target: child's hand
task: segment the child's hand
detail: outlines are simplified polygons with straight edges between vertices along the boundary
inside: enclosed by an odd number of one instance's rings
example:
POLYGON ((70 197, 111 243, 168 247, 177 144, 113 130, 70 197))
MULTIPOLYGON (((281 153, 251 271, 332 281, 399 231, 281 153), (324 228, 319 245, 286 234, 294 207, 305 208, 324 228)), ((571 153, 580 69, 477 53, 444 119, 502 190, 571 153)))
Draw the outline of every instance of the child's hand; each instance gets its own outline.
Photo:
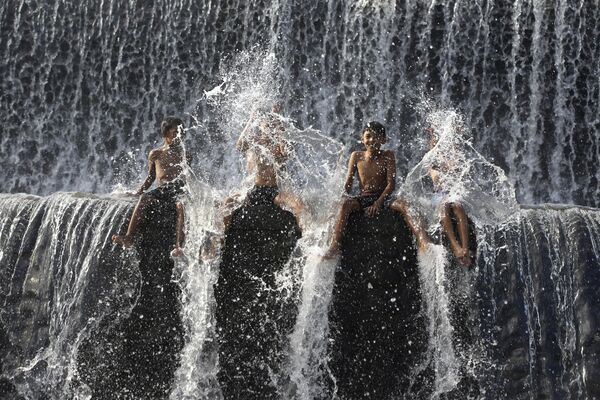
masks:
POLYGON ((184 255, 184 252, 182 248, 177 246, 171 252, 171 257, 175 258, 180 257, 184 255))
POLYGON ((383 201, 377 200, 370 206, 365 209, 367 216, 371 218, 378 214, 383 205, 383 201))

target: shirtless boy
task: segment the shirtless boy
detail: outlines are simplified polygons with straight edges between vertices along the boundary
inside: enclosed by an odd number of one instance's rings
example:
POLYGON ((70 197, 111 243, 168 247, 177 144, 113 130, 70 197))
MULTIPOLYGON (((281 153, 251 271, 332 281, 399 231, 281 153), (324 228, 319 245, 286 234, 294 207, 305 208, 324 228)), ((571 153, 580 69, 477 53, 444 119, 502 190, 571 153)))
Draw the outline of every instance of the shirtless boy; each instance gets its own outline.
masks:
POLYGON ((183 254, 182 248, 184 237, 184 212, 182 204, 178 199, 183 192, 185 181, 182 175, 186 159, 179 132, 180 127, 183 127, 183 122, 177 117, 166 117, 161 124, 161 133, 164 139, 163 145, 151 151, 148 157, 149 165, 148 176, 136 194, 141 196, 135 208, 125 235, 113 235, 112 239, 114 243, 127 247, 131 246, 140 221, 148 204, 155 201, 170 202, 175 203, 177 215, 176 226, 176 243, 171 255, 177 257, 183 254), (143 193, 151 187, 155 180, 158 186, 149 192, 143 193))
MULTIPOLYGON (((276 103, 272 108, 271 113, 265 116, 257 117, 254 111, 240 135, 236 144, 238 150, 245 155, 247 163, 246 168, 249 173, 255 174, 254 186, 245 199, 247 204, 256 204, 273 203, 280 207, 290 209, 296 218, 297 222, 301 226, 301 217, 304 207, 302 201, 296 196, 287 192, 280 192, 278 186, 278 174, 284 168, 284 164, 288 157, 287 143, 283 137, 284 128, 277 116, 280 110, 276 103)), ((231 220, 231 213, 227 213, 224 219, 226 230, 231 220)), ((226 200, 226 207, 231 208, 233 204, 233 198, 226 200)))
MULTIPOLYGON (((446 194, 442 187, 442 177, 451 164, 450 160, 442 165, 434 165, 428 170, 428 174, 432 181, 434 188, 434 202, 439 204, 441 219, 441 223, 445 234, 448 239, 452 252, 460 264, 466 267, 472 266, 473 260, 473 255, 470 250, 469 235, 469 221, 462 205, 458 201, 450 202, 445 200, 446 194), (458 230, 458 237, 455 230, 454 219, 456 222, 456 230, 458 230)), ((428 143, 430 150, 434 148, 438 141, 438 137, 433 128, 428 128, 426 131, 428 135, 428 143)))
POLYGON ((348 166, 348 171, 344 188, 344 200, 335 226, 332 240, 329 249, 323 258, 328 259, 336 257, 339 253, 344 231, 349 217, 353 213, 363 210, 370 217, 375 216, 385 206, 401 214, 416 237, 420 250, 424 250, 428 242, 426 233, 418 223, 413 222, 407 203, 402 200, 396 200, 390 204, 389 197, 395 189, 396 168, 394 152, 387 150, 381 150, 381 146, 387 141, 384 125, 378 122, 369 122, 362 134, 362 142, 365 147, 365 151, 356 151, 351 154, 348 166), (361 193, 357 196, 350 196, 355 173, 357 174, 361 193))

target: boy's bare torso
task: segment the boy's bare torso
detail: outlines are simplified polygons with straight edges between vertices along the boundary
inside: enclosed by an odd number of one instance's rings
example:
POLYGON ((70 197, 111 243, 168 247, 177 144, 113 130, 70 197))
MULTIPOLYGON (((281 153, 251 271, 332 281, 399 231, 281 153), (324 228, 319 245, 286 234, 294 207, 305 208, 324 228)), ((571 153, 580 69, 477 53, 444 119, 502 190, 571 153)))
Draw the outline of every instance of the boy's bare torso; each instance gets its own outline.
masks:
POLYGON ((172 143, 170 146, 164 145, 159 148, 152 150, 149 155, 150 162, 154 164, 157 184, 161 186, 180 177, 183 171, 184 159, 184 152, 181 144, 172 143))
POLYGON ((393 154, 390 150, 384 150, 375 155, 370 155, 365 151, 357 151, 352 154, 354 167, 358 174, 358 179, 361 191, 361 193, 379 193, 386 189, 388 182, 388 169, 395 168, 393 154))
POLYGON ((247 160, 247 168, 249 172, 255 174, 255 184, 259 186, 277 186, 277 177, 276 168, 274 164, 274 160, 270 160, 268 156, 261 153, 259 149, 250 149, 246 152, 247 160))
POLYGON ((277 173, 286 157, 285 145, 281 136, 282 128, 271 121, 271 124, 261 123, 254 136, 249 142, 245 142, 242 149, 247 159, 247 171, 255 175, 255 184, 258 186, 269 186, 273 187, 277 186, 277 173))

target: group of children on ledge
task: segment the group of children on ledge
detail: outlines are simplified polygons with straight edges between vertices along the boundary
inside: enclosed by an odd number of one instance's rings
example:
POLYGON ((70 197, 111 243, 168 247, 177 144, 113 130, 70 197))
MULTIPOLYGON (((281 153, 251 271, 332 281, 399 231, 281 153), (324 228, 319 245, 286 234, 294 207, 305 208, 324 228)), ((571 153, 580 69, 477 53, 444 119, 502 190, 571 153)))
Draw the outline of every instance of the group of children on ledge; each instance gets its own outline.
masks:
MULTIPOLYGON (((396 167, 394 151, 380 149, 387 139, 385 128, 380 122, 369 122, 361 133, 361 140, 365 150, 353 152, 350 157, 341 206, 329 247, 323 258, 332 259, 339 255, 346 224, 352 213, 363 212, 369 217, 373 217, 384 208, 388 208, 400 214, 415 236, 419 250, 424 251, 429 243, 428 235, 419 217, 402 198, 392 199, 391 195, 395 189, 396 167), (351 195, 355 175, 361 191, 358 195, 351 195)), ((301 200, 294 194, 279 190, 277 182, 289 154, 289 145, 283 137, 284 127, 278 117, 279 107, 276 103, 268 114, 258 115, 254 111, 239 137, 236 147, 246 158, 248 172, 255 175, 254 188, 246 195, 245 204, 249 205, 269 203, 291 210, 302 228, 305 208, 301 200)), ((136 194, 141 196, 135 208, 125 235, 113 235, 112 239, 114 243, 127 247, 131 246, 139 223, 147 206, 152 202, 171 202, 175 204, 177 215, 175 247, 171 254, 175 257, 181 256, 184 238, 184 212, 180 197, 183 193, 185 182, 183 175, 183 167, 189 160, 182 145, 183 123, 179 118, 167 117, 161 124, 161 133, 164 139, 163 145, 151 151, 148 158, 149 165, 148 176, 136 194), (155 180, 158 186, 147 192, 155 180)), ((463 207, 457 202, 446 202, 438 180, 445 166, 434 166, 428 172, 434 186, 434 195, 437 199, 442 227, 455 257, 463 266, 470 266, 474 261, 469 249, 469 223, 463 207)), ((231 217, 238 196, 229 197, 225 202, 223 222, 226 230, 231 222, 231 217)), ((428 129, 430 149, 436 144, 436 136, 432 129, 428 129)))

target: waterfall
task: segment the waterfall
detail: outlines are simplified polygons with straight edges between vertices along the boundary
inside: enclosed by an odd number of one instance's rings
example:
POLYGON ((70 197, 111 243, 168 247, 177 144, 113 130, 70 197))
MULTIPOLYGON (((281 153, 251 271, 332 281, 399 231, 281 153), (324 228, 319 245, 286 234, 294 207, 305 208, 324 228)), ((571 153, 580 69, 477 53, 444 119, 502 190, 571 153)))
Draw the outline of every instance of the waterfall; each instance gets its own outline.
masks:
POLYGON ((4 370, 20 388, 22 394, 34 398, 45 392, 53 398, 59 398, 66 394, 85 394, 89 389, 81 383, 77 365, 81 363, 79 351, 96 334, 100 326, 110 329, 105 320, 110 315, 112 325, 129 314, 138 297, 140 275, 135 260, 121 253, 113 253, 110 238, 114 228, 123 222, 129 207, 128 202, 84 195, 57 194, 44 199, 19 195, 1 197, 0 246, 2 250, 0 256, 3 278, 0 293, 3 306, 1 316, 10 344, 2 354, 4 370))
MULTIPOLYGON (((279 190, 300 196, 308 211, 302 217, 302 238, 288 236, 292 254, 279 270, 256 272, 256 298, 268 298, 280 311, 262 332, 277 330, 277 350, 260 358, 270 391, 278 399, 345 399, 345 395, 433 398, 505 398, 538 397, 575 399, 600 397, 599 376, 600 212, 600 170, 600 4, 598 0, 447 0, 330 0, 319 2, 292 0, 160 0, 148 5, 113 0, 47 1, 6 0, 0 4, 0 164, 2 191, 0 202, 0 395, 55 399, 122 398, 223 399, 227 392, 219 378, 236 368, 220 357, 218 312, 228 312, 217 297, 223 247, 207 258, 206 250, 224 236, 219 209, 227 196, 242 200, 252 185, 236 149, 236 140, 254 112, 280 119, 290 150, 288 163, 278 178, 279 190), (449 251, 436 243, 409 268, 385 269, 417 255, 411 238, 363 224, 376 246, 388 239, 399 253, 374 267, 376 257, 353 247, 342 261, 322 261, 337 210, 347 154, 356 148, 361 129, 371 120, 383 121, 388 133, 388 147, 396 152, 398 176, 406 177, 397 194, 412 202, 434 233, 440 216, 423 181, 432 167, 446 162, 447 199, 461 202, 472 220, 477 242, 476 264, 469 271, 457 265, 449 251), (194 156, 187 177, 185 257, 174 261, 168 256, 174 229, 171 210, 157 208, 143 225, 133 250, 122 250, 109 239, 125 227, 135 200, 122 193, 145 175, 148 151, 160 142, 159 124, 166 114, 184 118, 186 151, 194 156), (425 130, 434 126, 440 142, 427 152, 425 130), (355 383, 344 368, 350 364, 366 369, 355 383), (282 106, 281 114, 268 111, 275 102, 282 106), (360 325, 362 332, 343 330, 360 325), (382 350, 364 356, 364 349, 382 350)), ((230 262, 229 278, 246 267, 230 262)), ((272 343, 257 334, 247 342, 272 343)), ((353 240, 365 233, 355 227, 353 240)))
MULTIPOLYGON (((199 100, 206 89, 221 83, 218 78, 233 55, 259 47, 273 54, 277 61, 271 84, 281 95, 287 112, 304 129, 310 126, 344 142, 368 120, 381 119, 389 128, 403 175, 417 162, 421 154, 414 140, 422 134, 421 116, 413 107, 420 97, 464 111, 477 150, 503 168, 516 188, 519 200, 526 203, 557 202, 598 206, 600 174, 599 158, 600 60, 598 49, 600 13, 597 0, 587 0, 577 3, 562 0, 464 1, 412 0, 404 2, 384 1, 330 1, 313 4, 291 0, 214 1, 162 0, 144 7, 132 2, 91 0, 75 3, 59 0, 42 3, 8 0, 0 4, 0 88, 0 114, 4 116, 0 166, 5 172, 4 191, 46 194, 60 190, 110 191, 114 186, 140 178, 145 153, 160 139, 156 125, 165 114, 184 115, 202 134, 218 129, 213 116, 199 100)), ((191 145, 192 152, 203 147, 201 140, 191 145)))
POLYGON ((597 388, 591 377, 598 371, 592 355, 598 342, 594 335, 598 328, 594 309, 600 300, 595 289, 599 279, 596 266, 600 255, 597 236, 599 227, 598 212, 592 209, 543 206, 523 210, 503 226, 486 228, 480 235, 481 250, 479 264, 480 269, 476 284, 481 322, 481 333, 492 363, 485 372, 487 391, 492 397, 507 396, 524 391, 542 396, 562 398, 577 398, 594 397, 597 388))

